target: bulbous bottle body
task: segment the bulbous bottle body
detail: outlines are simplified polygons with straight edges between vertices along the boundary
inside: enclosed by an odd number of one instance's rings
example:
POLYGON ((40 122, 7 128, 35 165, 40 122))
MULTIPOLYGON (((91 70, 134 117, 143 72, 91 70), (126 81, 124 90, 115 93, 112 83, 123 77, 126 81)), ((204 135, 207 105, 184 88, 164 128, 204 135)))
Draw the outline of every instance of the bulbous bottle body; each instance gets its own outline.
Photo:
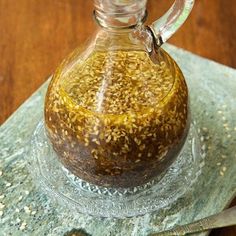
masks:
POLYGON ((45 104, 45 123, 48 136, 59 159, 67 169, 80 178, 93 184, 109 187, 132 187, 142 185, 156 178, 165 172, 178 155, 185 141, 189 127, 188 90, 183 74, 175 62, 163 49, 159 48, 151 57, 144 46, 131 39, 129 34, 114 34, 100 31, 96 36, 93 42, 84 50, 75 50, 58 68, 51 81, 47 92, 45 104))

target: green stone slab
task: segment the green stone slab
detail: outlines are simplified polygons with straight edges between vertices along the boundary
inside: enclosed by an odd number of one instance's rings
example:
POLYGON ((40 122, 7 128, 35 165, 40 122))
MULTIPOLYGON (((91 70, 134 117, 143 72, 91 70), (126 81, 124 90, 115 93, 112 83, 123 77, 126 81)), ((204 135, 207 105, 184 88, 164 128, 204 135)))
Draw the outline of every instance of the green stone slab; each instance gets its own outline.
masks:
MULTIPOLYGON (((227 67, 202 58, 170 45, 165 45, 166 50, 172 55, 182 69, 188 84, 191 96, 192 115, 201 127, 198 131, 201 139, 205 139, 203 147, 206 151, 205 164, 202 168, 202 172, 197 182, 193 184, 191 191, 180 198, 170 207, 157 212, 122 220, 118 219, 97 218, 72 212, 57 204, 44 194, 40 188, 36 187, 26 167, 27 150, 32 133, 42 117, 44 96, 47 86, 47 82, 35 92, 0 128, 0 235, 63 235, 74 229, 84 228, 88 234, 96 236, 120 235, 144 236, 151 232, 164 230, 178 224, 184 224, 218 212, 224 209, 236 194, 236 70, 227 67)), ((197 235, 205 236, 209 232, 205 232, 197 235)))

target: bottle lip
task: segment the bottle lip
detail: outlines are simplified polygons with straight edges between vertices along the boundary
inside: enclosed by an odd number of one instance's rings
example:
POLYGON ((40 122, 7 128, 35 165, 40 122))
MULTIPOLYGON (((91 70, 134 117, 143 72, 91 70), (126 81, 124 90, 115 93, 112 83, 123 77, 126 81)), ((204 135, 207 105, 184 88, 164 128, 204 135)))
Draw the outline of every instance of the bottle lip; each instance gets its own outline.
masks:
POLYGON ((142 24, 145 21, 147 13, 146 10, 146 6, 147 0, 94 0, 94 8, 95 6, 94 16, 96 20, 99 25, 106 29, 130 29, 134 28, 138 25, 142 24))
POLYGON ((95 9, 101 11, 106 14, 127 14, 131 13, 132 14, 136 13, 141 10, 146 8, 147 0, 94 0, 94 5, 95 9))
POLYGON ((114 24, 109 24, 109 20, 106 18, 104 18, 104 14, 108 17, 114 18, 120 17, 130 17, 134 15, 134 13, 129 14, 129 15, 127 14, 124 16, 124 14, 116 13, 118 14, 112 13, 101 13, 100 10, 94 10, 93 13, 93 17, 96 23, 103 28, 110 30, 128 30, 136 28, 138 25, 142 25, 146 20, 148 15, 148 13, 146 9, 143 10, 138 13, 136 13, 136 15, 139 14, 135 23, 130 24, 128 23, 122 25, 114 24), (141 14, 141 18, 140 16, 141 14))

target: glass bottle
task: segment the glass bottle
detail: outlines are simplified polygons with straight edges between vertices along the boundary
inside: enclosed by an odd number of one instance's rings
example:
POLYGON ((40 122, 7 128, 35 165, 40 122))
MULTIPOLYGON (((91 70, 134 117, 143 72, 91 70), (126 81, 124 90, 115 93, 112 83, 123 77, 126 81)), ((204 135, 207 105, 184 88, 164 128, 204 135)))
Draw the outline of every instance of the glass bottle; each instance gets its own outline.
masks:
POLYGON ((59 159, 67 169, 80 178, 92 184, 108 187, 130 187, 139 186, 161 176, 178 156, 184 144, 189 128, 188 89, 182 73, 175 61, 160 47, 184 22, 191 10, 194 0, 177 0, 166 14, 150 26, 143 26, 146 16, 146 0, 94 0, 95 7, 94 16, 99 26, 99 29, 84 48, 77 49, 56 69, 47 91, 45 105, 45 123, 47 134, 59 159))

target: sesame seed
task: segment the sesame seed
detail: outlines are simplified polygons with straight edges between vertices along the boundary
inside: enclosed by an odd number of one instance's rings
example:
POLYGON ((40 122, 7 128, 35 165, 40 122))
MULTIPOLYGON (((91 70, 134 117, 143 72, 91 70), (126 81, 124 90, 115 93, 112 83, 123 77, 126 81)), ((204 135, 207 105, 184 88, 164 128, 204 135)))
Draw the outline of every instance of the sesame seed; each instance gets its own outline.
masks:
POLYGON ((35 215, 36 213, 36 211, 32 211, 31 214, 31 215, 35 215))
POLYGON ((0 202, 0 209, 6 208, 5 207, 5 205, 4 204, 0 202))
POLYGON ((227 168, 224 166, 223 168, 222 166, 222 171, 225 172, 227 168))
POLYGON ((20 227, 20 228, 18 229, 23 230, 26 228, 27 223, 25 222, 23 222, 20 227))
POLYGON ((27 206, 25 206, 24 209, 25 212, 29 214, 31 211, 29 207, 27 206))
POLYGON ((220 175, 223 176, 224 176, 224 172, 222 171, 220 171, 220 175))
POLYGON ((6 187, 10 187, 12 184, 8 182, 7 184, 6 182, 6 187))
POLYGON ((201 147, 203 151, 206 149, 206 145, 204 145, 206 144, 202 145, 202 147, 201 147))
POLYGON ((98 145, 100 145, 100 141, 98 140, 97 140, 94 142, 98 145))
POLYGON ((91 153, 93 154, 97 152, 97 150, 96 149, 92 149, 91 153))
POLYGON ((37 212, 38 211, 33 211, 32 210, 31 215, 35 215, 37 212))
POLYGON ((143 144, 138 148, 142 151, 145 149, 145 144, 143 144))

